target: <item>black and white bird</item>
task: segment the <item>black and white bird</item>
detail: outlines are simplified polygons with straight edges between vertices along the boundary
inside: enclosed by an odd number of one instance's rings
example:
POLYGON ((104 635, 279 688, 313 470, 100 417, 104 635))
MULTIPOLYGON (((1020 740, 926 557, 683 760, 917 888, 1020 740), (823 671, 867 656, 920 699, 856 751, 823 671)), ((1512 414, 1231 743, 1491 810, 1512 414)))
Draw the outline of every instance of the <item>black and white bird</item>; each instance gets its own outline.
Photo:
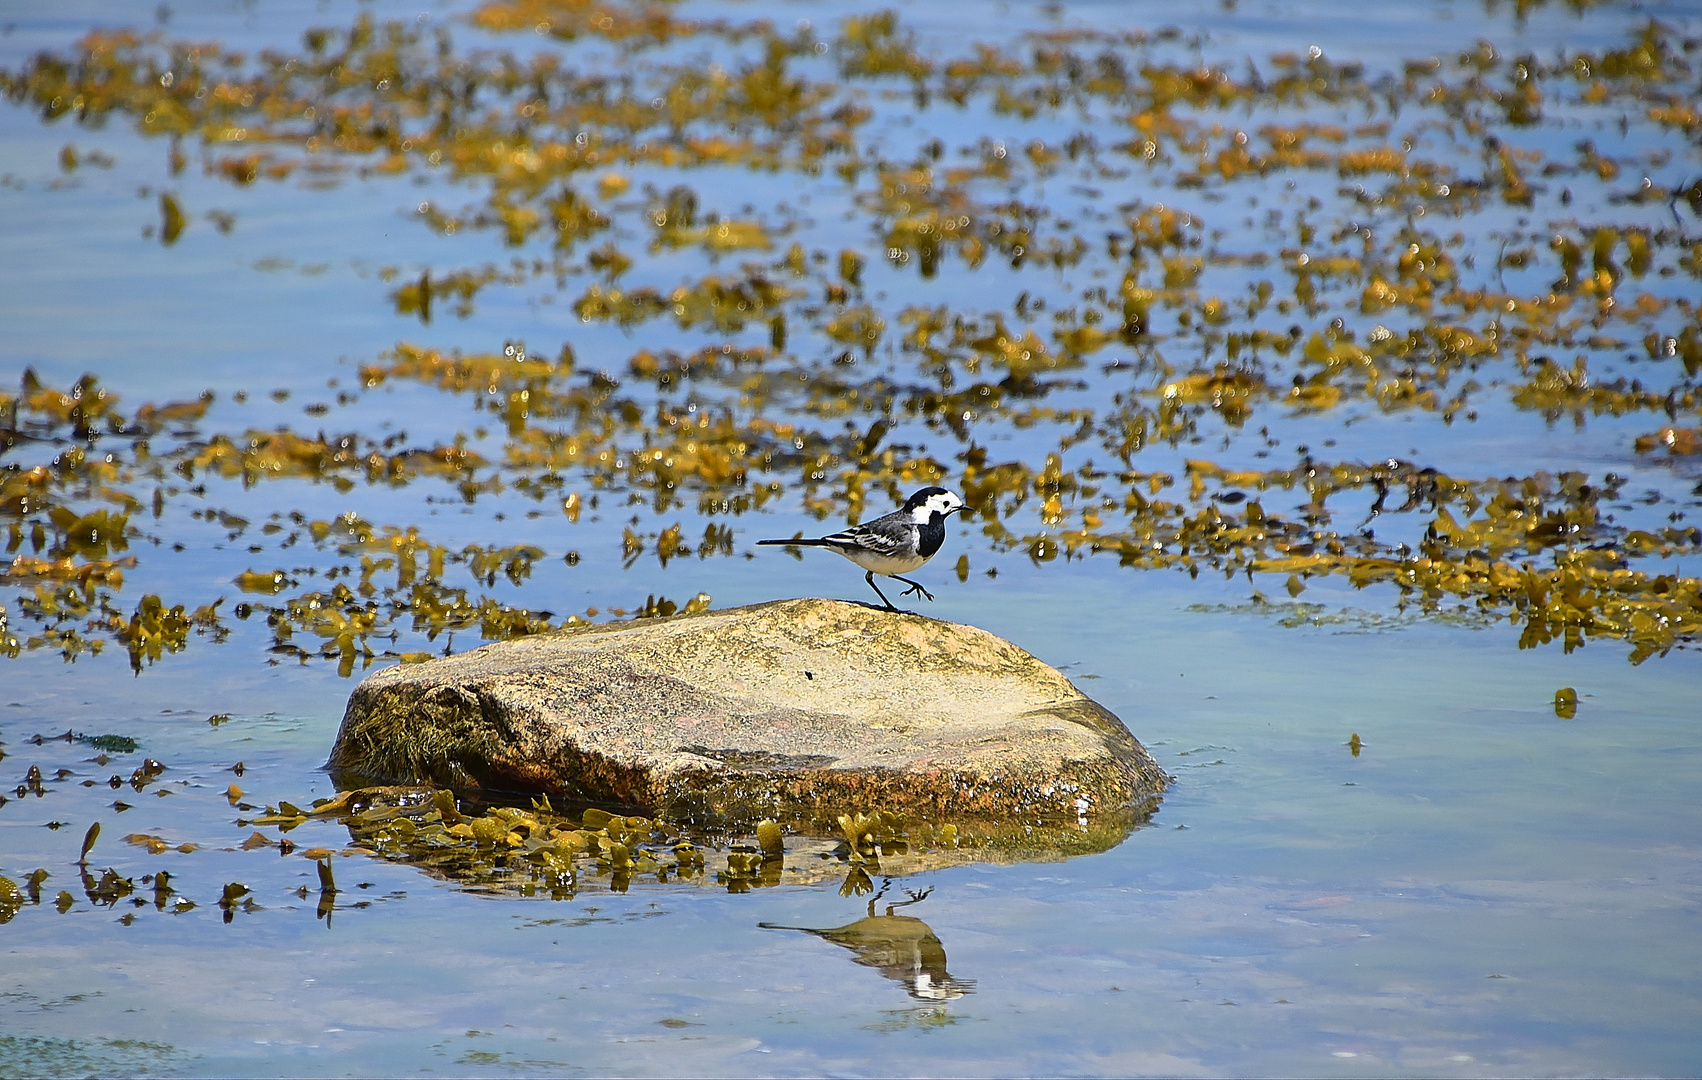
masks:
POLYGON ((935 597, 920 584, 900 575, 920 568, 941 549, 946 537, 945 520, 952 514, 966 510, 961 497, 938 486, 917 490, 899 510, 824 537, 758 540, 758 544, 830 548, 866 570, 865 578, 889 610, 897 610, 873 581, 875 574, 891 577, 910 586, 900 596, 918 593, 930 601, 935 597))

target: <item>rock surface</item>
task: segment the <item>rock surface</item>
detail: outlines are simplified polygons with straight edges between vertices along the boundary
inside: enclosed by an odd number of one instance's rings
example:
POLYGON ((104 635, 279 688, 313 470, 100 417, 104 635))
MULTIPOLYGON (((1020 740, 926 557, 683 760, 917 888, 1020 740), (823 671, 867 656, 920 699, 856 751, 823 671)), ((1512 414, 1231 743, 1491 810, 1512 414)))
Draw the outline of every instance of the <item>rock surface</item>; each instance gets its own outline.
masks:
POLYGON ((1157 798, 1167 778, 1116 716, 1080 693, 1063 675, 1016 646, 980 629, 841 601, 802 599, 680 616, 583 627, 505 642, 429 663, 380 670, 355 688, 328 763, 330 770, 365 781, 438 784, 464 791, 541 792, 570 799, 627 804, 678 820, 830 822, 840 813, 881 809, 935 819, 1094 814, 1157 798))

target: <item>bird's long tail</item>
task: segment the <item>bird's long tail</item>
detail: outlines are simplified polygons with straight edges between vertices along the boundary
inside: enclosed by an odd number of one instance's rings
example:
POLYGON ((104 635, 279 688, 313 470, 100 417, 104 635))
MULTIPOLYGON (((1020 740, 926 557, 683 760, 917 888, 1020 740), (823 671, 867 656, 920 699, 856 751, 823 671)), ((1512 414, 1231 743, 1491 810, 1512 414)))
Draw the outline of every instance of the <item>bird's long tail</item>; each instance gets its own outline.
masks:
POLYGON ((755 541, 759 545, 821 546, 826 547, 837 546, 832 542, 825 539, 815 539, 797 538, 795 539, 767 539, 755 541))

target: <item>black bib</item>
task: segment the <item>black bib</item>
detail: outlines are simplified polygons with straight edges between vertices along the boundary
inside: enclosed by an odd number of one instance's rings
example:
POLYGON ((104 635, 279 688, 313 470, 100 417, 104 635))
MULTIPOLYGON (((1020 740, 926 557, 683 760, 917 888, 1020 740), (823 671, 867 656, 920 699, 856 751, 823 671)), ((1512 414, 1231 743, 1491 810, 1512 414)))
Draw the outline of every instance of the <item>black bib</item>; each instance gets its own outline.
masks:
POLYGON ((927 524, 917 525, 919 553, 924 559, 931 558, 940 548, 946 539, 945 516, 937 511, 932 513, 927 524))

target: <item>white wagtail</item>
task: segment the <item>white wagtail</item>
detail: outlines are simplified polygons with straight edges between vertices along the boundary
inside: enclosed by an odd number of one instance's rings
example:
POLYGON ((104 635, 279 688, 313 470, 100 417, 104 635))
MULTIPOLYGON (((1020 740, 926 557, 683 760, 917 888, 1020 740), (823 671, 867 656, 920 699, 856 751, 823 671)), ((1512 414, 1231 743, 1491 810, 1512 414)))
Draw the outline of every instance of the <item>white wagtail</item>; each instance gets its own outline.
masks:
POLYGON ((757 544, 824 547, 835 551, 867 571, 865 578, 889 610, 897 610, 873 581, 875 573, 894 578, 911 586, 900 595, 918 593, 930 601, 935 598, 922 585, 899 575, 919 569, 940 549, 946 538, 945 520, 951 514, 965 510, 965 504, 959 496, 941 487, 926 487, 914 493, 899 510, 824 537, 759 540, 757 544))

